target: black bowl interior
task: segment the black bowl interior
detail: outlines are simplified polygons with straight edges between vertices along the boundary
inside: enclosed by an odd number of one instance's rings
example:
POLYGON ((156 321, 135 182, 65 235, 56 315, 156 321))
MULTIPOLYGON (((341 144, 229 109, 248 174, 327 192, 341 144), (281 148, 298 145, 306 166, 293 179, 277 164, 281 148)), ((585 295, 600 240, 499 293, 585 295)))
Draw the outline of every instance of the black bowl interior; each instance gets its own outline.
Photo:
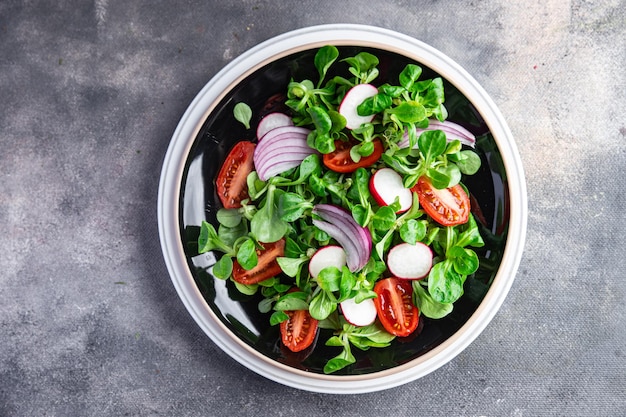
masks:
MULTIPOLYGON (((214 180, 224 158, 235 143, 241 140, 255 140, 255 124, 268 112, 281 109, 282 102, 280 98, 290 80, 316 79, 316 71, 312 63, 316 50, 308 50, 291 55, 268 64, 251 74, 229 92, 206 119, 193 144, 184 169, 180 199, 180 213, 189 213, 180 217, 181 235, 190 269, 197 285, 209 306, 229 329, 243 341, 270 358, 297 368, 321 374, 326 361, 339 353, 338 347, 325 347, 324 342, 331 334, 321 330, 318 342, 307 352, 296 354, 281 349, 278 326, 269 326, 269 314, 260 314, 257 307, 260 296, 245 296, 239 293, 230 282, 216 279, 207 271, 211 256, 197 254, 197 243, 199 231, 198 217, 217 225, 215 215, 221 204, 215 192, 214 180), (233 106, 239 102, 246 102, 253 110, 253 129, 247 130, 233 116, 233 106), (191 225, 186 218, 195 219, 191 225)), ((462 180, 471 192, 473 210, 486 244, 477 251, 481 262, 479 272, 466 280, 464 296, 455 304, 453 312, 443 319, 435 320, 421 317, 420 331, 406 339, 396 339, 390 347, 382 349, 373 348, 365 352, 353 349, 357 362, 336 374, 360 374, 376 372, 408 362, 436 347, 459 330, 475 311, 487 292, 499 266, 504 249, 508 226, 508 205, 507 180, 501 156, 488 127, 470 101, 444 79, 449 119, 462 125, 477 136, 476 150, 482 158, 482 169, 476 174, 462 180)), ((380 74, 375 83, 389 82, 396 83, 398 75, 407 63, 414 61, 404 56, 382 50, 360 47, 340 47, 340 57, 352 56, 360 51, 369 51, 380 59, 380 74)), ((423 70, 422 80, 440 75, 417 61, 423 70)), ((341 72, 341 64, 335 64, 336 69, 341 72)))

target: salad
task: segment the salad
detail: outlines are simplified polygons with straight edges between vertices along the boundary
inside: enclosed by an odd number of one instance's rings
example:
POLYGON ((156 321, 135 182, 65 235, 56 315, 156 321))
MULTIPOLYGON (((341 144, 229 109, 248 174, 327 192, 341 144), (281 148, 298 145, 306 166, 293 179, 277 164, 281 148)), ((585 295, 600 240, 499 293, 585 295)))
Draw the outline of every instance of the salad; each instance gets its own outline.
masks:
MULTIPOLYGON (((231 280, 242 294, 261 294, 258 310, 266 314, 271 325, 280 326, 281 345, 293 352, 311 352, 317 343, 337 347, 337 355, 326 363, 324 373, 333 373, 356 362, 351 349, 385 348, 396 338, 405 338, 419 331, 420 316, 438 319, 448 315, 464 291, 464 284, 479 268, 479 258, 473 249, 485 245, 471 211, 469 194, 461 179, 479 171, 481 159, 473 150, 475 137, 460 125, 447 120, 442 78, 420 79, 423 70, 416 64, 409 64, 397 75, 397 82, 377 84, 379 58, 367 51, 341 59, 337 47, 328 44, 316 51, 313 64, 317 71, 316 79, 292 80, 287 86, 284 103, 288 111, 267 113, 256 125, 256 141, 238 141, 222 164, 214 184, 223 207, 217 211, 217 227, 203 220, 198 241, 198 253, 219 252, 219 258, 210 271, 218 279, 231 280), (332 329, 332 336, 325 341, 317 341, 319 329, 332 329)), ((251 130, 252 109, 244 102, 236 104, 233 116, 251 130)))

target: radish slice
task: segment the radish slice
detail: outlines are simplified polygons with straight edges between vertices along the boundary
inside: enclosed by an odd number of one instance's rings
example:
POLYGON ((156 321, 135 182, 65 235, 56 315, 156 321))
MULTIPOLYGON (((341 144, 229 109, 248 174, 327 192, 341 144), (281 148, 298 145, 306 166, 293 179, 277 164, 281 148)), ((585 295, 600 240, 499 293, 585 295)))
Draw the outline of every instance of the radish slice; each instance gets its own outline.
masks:
POLYGON ((346 264, 346 253, 342 247, 334 245, 330 245, 323 247, 316 251, 311 258, 309 264, 309 272, 311 277, 315 278, 319 275, 320 271, 327 267, 332 266, 337 267, 340 271, 346 264))
POLYGON ((374 86, 370 84, 359 84, 349 89, 343 99, 338 110, 341 115, 345 117, 346 121, 346 127, 351 130, 359 127, 364 123, 371 122, 376 115, 360 116, 357 111, 357 107, 366 99, 374 96, 378 93, 378 89, 374 86))
MULTIPOLYGON (((457 139, 463 144, 474 148, 476 140, 474 135, 466 129, 460 125, 450 121, 441 122, 436 119, 429 119, 429 127, 422 129, 415 128, 416 135, 418 136, 425 131, 432 130, 442 130, 446 135, 448 142, 457 139)), ((405 148, 409 146, 409 141, 408 132, 405 132, 402 139, 397 145, 401 148, 405 148)))
POLYGON ((289 126, 293 126, 294 124, 290 116, 283 113, 275 112, 267 115, 262 118, 259 122, 257 129, 257 137, 258 139, 262 138, 265 134, 274 129, 280 127, 289 126))
POLYGON ((351 324, 357 326, 366 326, 373 323, 377 316, 377 312, 374 301, 370 298, 363 300, 357 304, 354 298, 350 298, 341 302, 340 304, 341 310, 346 320, 351 324))
POLYGON ((404 243, 399 244, 390 249, 387 258, 387 265, 391 273, 398 278, 409 279, 420 279, 425 277, 430 271, 432 267, 433 257, 432 250, 426 245, 418 241, 415 245, 404 243))
POLYGON ((313 219, 313 224, 333 238, 342 246, 346 253, 346 262, 348 267, 351 272, 355 272, 363 268, 370 258, 372 247, 372 242, 369 230, 358 225, 351 215, 343 209, 334 205, 324 204, 318 204, 313 209, 313 213, 321 218, 321 220, 313 219))
POLYGON ((394 170, 390 168, 382 168, 375 173, 370 179, 369 188, 373 196, 379 205, 384 206, 392 204, 399 197, 400 208, 396 213, 401 213, 410 209, 413 201, 412 191, 404 186, 402 176, 394 170))

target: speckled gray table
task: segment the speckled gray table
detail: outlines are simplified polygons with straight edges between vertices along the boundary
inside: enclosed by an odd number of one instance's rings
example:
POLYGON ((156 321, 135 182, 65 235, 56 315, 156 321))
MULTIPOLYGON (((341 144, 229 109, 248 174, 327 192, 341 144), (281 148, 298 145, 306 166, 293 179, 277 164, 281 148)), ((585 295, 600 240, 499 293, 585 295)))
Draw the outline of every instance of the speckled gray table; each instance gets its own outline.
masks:
POLYGON ((258 0, 237 2, 96 0, 92 1, 4 1, 0 2, 0 400, 1 416, 241 415, 256 416, 417 416, 626 416, 626 225, 623 212, 626 127, 626 3, 622 0, 552 0, 514 5, 508 1, 410 1, 276 2, 258 0), (453 361, 428 376, 404 386, 373 394, 342 396, 307 393, 279 385, 248 371, 217 348, 195 324, 176 295, 161 256, 156 221, 156 196, 161 165, 170 137, 188 104, 207 81, 230 60, 259 42, 286 31, 318 23, 364 23, 397 30, 433 45, 461 64, 480 82, 498 104, 516 138, 527 175, 530 214, 527 244, 517 278, 500 312, 478 339, 453 361))

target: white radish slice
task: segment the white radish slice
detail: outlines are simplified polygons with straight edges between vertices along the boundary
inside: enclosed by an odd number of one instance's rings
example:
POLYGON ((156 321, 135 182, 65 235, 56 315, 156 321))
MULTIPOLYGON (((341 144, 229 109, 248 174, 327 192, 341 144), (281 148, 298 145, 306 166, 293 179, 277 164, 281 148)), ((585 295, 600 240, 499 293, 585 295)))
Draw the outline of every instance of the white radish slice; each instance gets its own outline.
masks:
POLYGON ((370 298, 363 300, 357 304, 354 298, 350 298, 341 302, 340 307, 345 319, 351 324, 357 326, 366 326, 373 323, 377 316, 377 312, 374 301, 370 298))
POLYGON ((363 123, 367 123, 372 121, 375 116, 376 115, 360 116, 357 111, 357 107, 366 99, 374 96, 378 93, 378 89, 374 86, 370 84, 359 84, 349 89, 340 104, 338 111, 346 120, 346 127, 351 130, 360 127, 363 123))
POLYGON ((394 170, 390 168, 382 168, 375 173, 370 179, 369 187, 372 194, 379 205, 384 206, 392 204, 398 197, 400 206, 398 213, 404 212, 410 209, 413 201, 412 191, 404 186, 402 176, 394 170))
POLYGON ((319 249, 314 253, 309 262, 309 272, 312 278, 317 278, 322 269, 333 266, 341 270, 346 264, 346 253, 342 247, 335 245, 328 245, 319 249))
POLYGON ((387 258, 387 265, 390 272, 397 278, 410 279, 420 279, 425 277, 430 271, 432 267, 433 257, 432 250, 426 245, 418 241, 415 245, 404 243, 399 244, 390 249, 387 258))
POLYGON ((289 126, 293 126, 294 124, 290 116, 283 113, 275 112, 267 115, 262 118, 259 122, 257 129, 257 138, 260 139, 267 133, 271 130, 280 127, 289 126))

